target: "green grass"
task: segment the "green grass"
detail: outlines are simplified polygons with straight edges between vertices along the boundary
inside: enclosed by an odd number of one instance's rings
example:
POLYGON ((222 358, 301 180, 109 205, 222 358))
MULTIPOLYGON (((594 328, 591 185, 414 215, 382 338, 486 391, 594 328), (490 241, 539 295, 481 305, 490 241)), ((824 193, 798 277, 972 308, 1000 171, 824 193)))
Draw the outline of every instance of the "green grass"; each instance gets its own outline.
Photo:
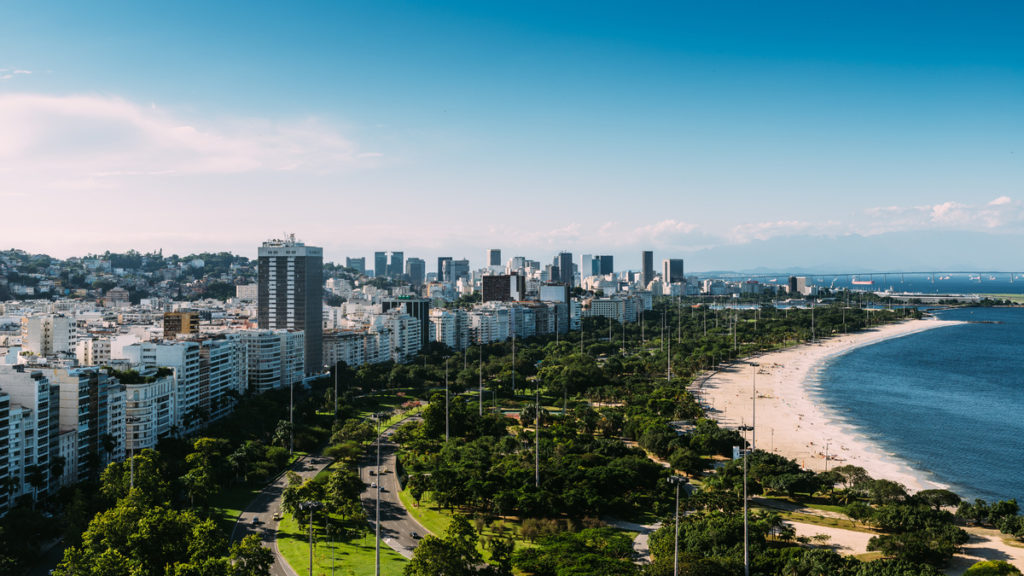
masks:
POLYGON ((240 514, 259 493, 260 489, 239 487, 225 490, 211 498, 211 516, 226 533, 230 534, 240 514))
POLYGON ((991 298, 991 299, 1008 300, 1018 304, 1024 304, 1024 295, 1018 294, 980 294, 980 296, 991 298))
MULTIPOLYGON (((365 522, 360 521, 354 526, 350 526, 346 539, 335 542, 325 542, 324 534, 315 532, 314 561, 314 575, 330 574, 332 565, 332 552, 334 556, 335 574, 341 576, 370 576, 374 574, 375 560, 375 541, 365 522), (358 534, 352 528, 359 527, 358 534)), ((299 528, 297 523, 293 517, 287 515, 280 523, 277 535, 279 550, 297 574, 309 574, 309 555, 308 532, 299 528)), ((382 542, 381 547, 381 575, 386 576, 401 576, 407 560, 382 542)))
POLYGON ((855 523, 851 520, 841 519, 798 513, 781 511, 774 509, 765 509, 777 513, 782 517, 787 520, 804 523, 866 533, 877 534, 877 531, 863 525, 855 523))
POLYGON ((429 531, 435 535, 441 536, 451 522, 451 516, 434 508, 436 505, 429 493, 424 494, 418 506, 407 487, 398 494, 404 507, 409 511, 410 515, 429 531))
MULTIPOLYGON (((450 512, 436 510, 436 504, 427 491, 421 499, 419 506, 415 506, 415 500, 407 489, 399 493, 400 500, 412 516, 425 528, 435 535, 440 537, 453 519, 450 512)), ((518 526, 516 522, 505 519, 500 519, 485 525, 479 532, 479 537, 477 549, 482 555, 485 561, 490 560, 492 554, 483 544, 488 538, 500 536, 512 537, 516 549, 535 546, 534 544, 518 538, 518 526)))

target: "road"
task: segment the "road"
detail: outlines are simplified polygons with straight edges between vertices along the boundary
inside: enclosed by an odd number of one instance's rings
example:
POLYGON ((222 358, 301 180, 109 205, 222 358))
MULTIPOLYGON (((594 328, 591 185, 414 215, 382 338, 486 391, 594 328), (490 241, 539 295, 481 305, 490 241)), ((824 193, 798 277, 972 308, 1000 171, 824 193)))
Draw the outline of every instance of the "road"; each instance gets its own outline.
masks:
POLYGON ((360 462, 360 477, 368 486, 360 496, 372 530, 375 530, 375 504, 379 486, 380 505, 381 535, 382 541, 394 550, 407 558, 411 558, 419 540, 411 535, 416 532, 420 537, 431 534, 409 514, 399 499, 400 486, 395 472, 397 445, 389 441, 391 435, 397 427, 406 421, 402 421, 386 429, 381 436, 383 440, 380 445, 381 467, 382 474, 375 474, 376 456, 375 446, 370 448, 368 455, 360 462), (377 482, 377 487, 372 486, 377 482))
MULTIPOLYGON (((282 473, 263 489, 241 514, 232 531, 231 541, 235 542, 251 534, 259 536, 264 546, 269 548, 274 552, 275 561, 271 568, 271 576, 298 576, 277 549, 276 535, 278 522, 273 519, 273 513, 281 511, 281 498, 287 483, 287 473, 282 473), (258 519, 261 524, 253 524, 253 519, 258 519)), ((307 456, 296 461, 290 469, 300 474, 304 480, 313 477, 330 463, 331 459, 324 457, 311 457, 307 456)))

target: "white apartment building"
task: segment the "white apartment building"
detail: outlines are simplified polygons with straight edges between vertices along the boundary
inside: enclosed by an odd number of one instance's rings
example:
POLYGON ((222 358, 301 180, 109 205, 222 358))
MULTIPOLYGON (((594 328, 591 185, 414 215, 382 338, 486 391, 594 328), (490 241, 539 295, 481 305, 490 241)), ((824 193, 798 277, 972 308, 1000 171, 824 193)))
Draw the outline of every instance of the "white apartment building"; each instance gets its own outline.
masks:
POLYGON ((78 341, 75 348, 75 353, 79 366, 99 366, 109 364, 111 360, 111 343, 109 339, 103 338, 87 338, 78 341))
POLYGON ((77 324, 73 317, 60 314, 55 315, 47 314, 23 317, 21 321, 22 325, 22 343, 23 349, 40 356, 74 355, 78 335, 77 324))
POLYGON ((304 353, 305 345, 304 332, 295 330, 277 329, 249 330, 239 332, 238 336, 246 351, 248 379, 247 385, 249 392, 262 393, 274 389, 301 383, 304 375, 304 353))
POLYGON ((20 436, 12 439, 17 445, 17 460, 12 458, 9 468, 10 477, 18 481, 11 496, 12 501, 25 494, 41 495, 49 493, 51 486, 50 469, 51 456, 58 453, 58 429, 57 406, 59 402, 58 391, 41 371, 31 371, 19 366, 0 366, 0 389, 10 397, 11 424, 17 418, 19 425, 17 432, 20 436), (34 470, 38 470, 43 480, 41 488, 31 486, 30 477, 34 470))
POLYGON ((200 378, 199 409, 211 421, 224 417, 232 411, 236 403, 231 392, 241 395, 245 392, 245 384, 240 367, 242 345, 237 335, 232 334, 225 337, 202 341, 200 349, 200 378))
POLYGON ((365 351, 367 334, 366 330, 339 330, 331 332, 325 332, 323 337, 324 349, 323 357, 327 364, 333 366, 339 362, 344 362, 351 367, 363 365, 366 361, 365 351))
POLYGON ((173 342, 144 342, 124 347, 124 354, 132 365, 148 368, 168 367, 174 369, 175 387, 174 403, 175 407, 176 425, 184 432, 190 432, 198 428, 202 422, 200 399, 200 343, 185 341, 173 342))
POLYGON ((141 378, 138 383, 124 384, 125 396, 125 420, 126 424, 125 445, 129 456, 145 448, 155 448, 160 438, 170 435, 178 419, 175 409, 175 400, 176 382, 173 374, 163 374, 157 370, 149 368, 139 372, 141 378))
POLYGON ((62 483, 84 481, 91 475, 96 476, 111 462, 123 459, 124 451, 125 420, 124 390, 116 380, 110 377, 105 370, 94 368, 55 369, 47 374, 59 393, 58 417, 59 434, 74 432, 76 436, 74 443, 76 452, 73 458, 66 459, 62 483), (94 454, 97 469, 89 468, 94 454), (69 480, 69 469, 74 471, 75 476, 69 480))

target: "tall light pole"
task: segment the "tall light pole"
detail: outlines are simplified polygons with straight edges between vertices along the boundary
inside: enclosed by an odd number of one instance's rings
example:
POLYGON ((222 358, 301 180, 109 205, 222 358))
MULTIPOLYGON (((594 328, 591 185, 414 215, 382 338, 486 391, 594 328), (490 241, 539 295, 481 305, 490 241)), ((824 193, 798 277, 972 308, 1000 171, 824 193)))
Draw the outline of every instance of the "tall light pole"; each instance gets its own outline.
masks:
MULTIPOLYGON (((749 520, 748 507, 747 484, 747 457, 750 450, 743 449, 743 510, 744 532, 744 570, 745 576, 749 576, 750 572, 749 553, 749 529, 748 524, 749 520)), ((739 426, 737 430, 744 431, 753 431, 753 426, 739 426)))
POLYGON ((293 416, 294 394, 294 381, 289 384, 290 390, 289 413, 290 434, 289 445, 289 453, 290 455, 294 453, 294 425, 293 416))
POLYGON ((446 443, 449 439, 449 393, 448 370, 448 355, 445 358, 445 433, 446 443))
POLYGON ((308 500, 310 501, 304 501, 299 505, 300 511, 309 511, 309 576, 313 576, 313 513, 321 508, 320 502, 308 500))
POLYGON ((672 475, 668 480, 670 484, 674 484, 676 489, 675 514, 675 528, 674 551, 674 565, 673 575, 678 576, 679 539, 679 500, 680 486, 689 483, 685 477, 672 475))
POLYGON ((479 397, 478 395, 479 403, 479 415, 482 416, 483 414, 483 395, 482 372, 482 344, 478 346, 479 354, 479 397))
POLYGON ((336 417, 338 413, 338 367, 337 362, 334 367, 334 413, 336 417))
MULTIPOLYGON (((129 458, 130 464, 130 490, 134 488, 134 439, 126 433, 126 442, 130 441, 129 446, 130 454, 129 458)), ((141 418, 132 416, 134 417, 125 417, 126 424, 136 424, 141 421, 141 418)))
POLYGON ((376 487, 375 522, 375 576, 380 576, 380 486, 381 482, 380 477, 380 449, 381 435, 380 431, 381 421, 381 413, 376 414, 377 424, 377 440, 376 438, 377 447, 375 477, 377 478, 376 487))
POLYGON ((752 404, 751 445, 751 451, 756 450, 756 374, 759 363, 751 363, 752 369, 752 404))
POLYGON ((536 410, 535 419, 535 487, 539 487, 539 438, 540 418, 539 395, 539 381, 535 381, 535 406, 536 410))

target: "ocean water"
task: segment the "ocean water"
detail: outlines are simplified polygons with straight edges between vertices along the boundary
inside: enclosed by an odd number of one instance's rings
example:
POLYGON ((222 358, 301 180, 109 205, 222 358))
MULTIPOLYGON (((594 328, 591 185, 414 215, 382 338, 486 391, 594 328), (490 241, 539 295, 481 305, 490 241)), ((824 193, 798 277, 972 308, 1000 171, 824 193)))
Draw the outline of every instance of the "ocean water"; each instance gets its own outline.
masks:
POLYGON ((939 318, 968 321, 972 323, 933 329, 860 348, 828 360, 817 375, 820 380, 819 398, 834 412, 861 433, 923 473, 925 478, 945 485, 965 498, 983 498, 990 501, 1013 498, 1024 504, 1024 308, 968 308, 939 312, 939 318))

